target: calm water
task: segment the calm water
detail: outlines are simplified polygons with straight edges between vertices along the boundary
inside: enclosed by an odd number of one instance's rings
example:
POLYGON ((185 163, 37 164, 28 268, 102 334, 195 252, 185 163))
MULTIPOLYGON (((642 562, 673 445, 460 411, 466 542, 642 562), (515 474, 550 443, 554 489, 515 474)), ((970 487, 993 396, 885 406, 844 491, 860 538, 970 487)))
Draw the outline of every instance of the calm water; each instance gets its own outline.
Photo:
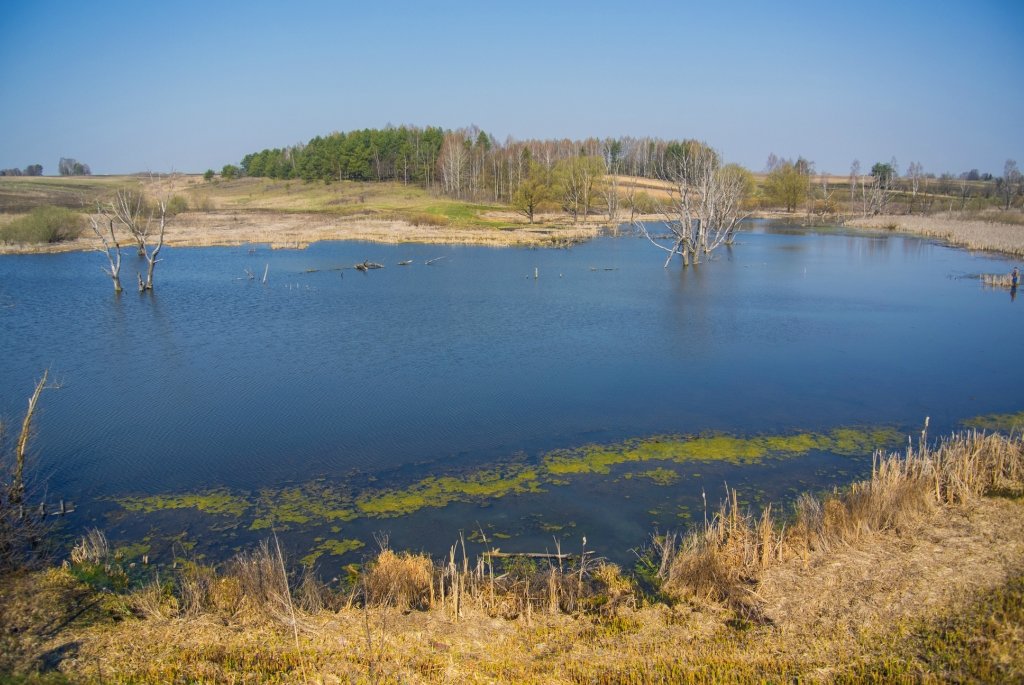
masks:
MULTIPOLYGON (((660 434, 717 431, 746 435, 881 424, 911 433, 929 415, 937 430, 948 430, 968 416, 1022 409, 1024 302, 1011 302, 1007 292, 986 290, 970 275, 1009 271, 1011 263, 904 237, 795 232, 757 223, 735 246, 697 269, 662 268, 662 254, 638 238, 603 238, 567 251, 325 242, 300 251, 236 248, 169 249, 157 270, 155 296, 113 295, 98 253, 0 257, 0 412, 19 419, 35 379, 47 366, 63 386, 43 396, 34 446, 48 474, 48 490, 81 504, 69 526, 99 525, 125 537, 152 529, 168 533, 186 529, 209 554, 241 544, 258 534, 222 525, 217 533, 186 510, 128 517, 109 498, 150 493, 181 493, 222 487, 245 493, 309 482, 402 486, 426 475, 446 474, 513 459, 528 463, 549 450, 660 434), (379 271, 334 270, 366 259, 387 265, 379 271), (245 280, 244 268, 260 274, 269 263, 269 284, 245 280)), ((582 532, 616 550, 640 543, 653 526, 679 524, 704 487, 717 492, 725 479, 759 497, 852 478, 869 462, 820 455, 756 466, 688 465, 671 488, 611 477, 580 479, 550 492, 428 510, 410 517, 345 524, 344 536, 368 540, 372 530, 390 529, 394 544, 440 551, 463 529, 505 530, 526 547, 550 539, 553 519, 567 538, 582 532)), ((292 546, 299 551, 323 528, 294 526, 292 546)), ((126 285, 134 279, 134 256, 126 256, 126 285)))

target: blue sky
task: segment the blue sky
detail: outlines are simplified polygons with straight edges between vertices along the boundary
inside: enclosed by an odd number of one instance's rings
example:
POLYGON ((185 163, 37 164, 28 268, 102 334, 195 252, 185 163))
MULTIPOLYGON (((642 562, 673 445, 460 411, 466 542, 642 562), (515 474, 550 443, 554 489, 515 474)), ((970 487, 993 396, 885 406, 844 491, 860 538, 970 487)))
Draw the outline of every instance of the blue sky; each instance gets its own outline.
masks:
POLYGON ((913 160, 935 173, 976 168, 999 175, 1007 157, 1024 162, 1024 2, 722 2, 556 2, 464 3, 270 2, 38 2, 7 0, 0 9, 0 168, 40 163, 52 174, 61 155, 87 162, 95 173, 217 169, 251 151, 297 143, 327 132, 405 123, 453 128, 475 124, 502 139, 631 135, 702 139, 720 149, 728 159, 760 171, 769 153, 814 160, 819 170, 845 174, 856 157, 866 166, 895 157, 903 170, 913 160))

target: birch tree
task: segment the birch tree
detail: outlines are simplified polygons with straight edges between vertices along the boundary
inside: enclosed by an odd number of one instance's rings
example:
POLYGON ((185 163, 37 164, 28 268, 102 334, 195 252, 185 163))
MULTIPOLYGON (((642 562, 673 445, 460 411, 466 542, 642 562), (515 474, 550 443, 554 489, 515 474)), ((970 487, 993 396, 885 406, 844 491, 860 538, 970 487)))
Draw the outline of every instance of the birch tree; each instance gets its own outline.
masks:
POLYGON ((665 227, 671 232, 668 244, 652 236, 644 222, 633 222, 639 231, 654 245, 668 253, 664 266, 668 266, 675 255, 679 255, 684 266, 699 264, 702 258, 724 244, 730 244, 738 225, 749 214, 743 210, 742 203, 749 190, 749 179, 742 168, 735 165, 721 166, 719 154, 704 143, 689 140, 682 153, 666 161, 665 177, 673 185, 669 200, 660 205, 665 227))

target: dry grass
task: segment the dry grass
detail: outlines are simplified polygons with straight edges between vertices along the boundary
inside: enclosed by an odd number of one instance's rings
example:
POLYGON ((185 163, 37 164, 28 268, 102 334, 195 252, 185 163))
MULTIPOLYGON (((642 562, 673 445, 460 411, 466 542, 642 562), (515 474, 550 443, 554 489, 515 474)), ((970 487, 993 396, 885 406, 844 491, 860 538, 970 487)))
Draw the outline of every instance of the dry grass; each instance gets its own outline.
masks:
POLYGON ((982 282, 986 287, 995 288, 1010 288, 1014 287, 1013 279, 1011 274, 1008 273, 1004 274, 982 274, 981 277, 982 282))
POLYGON ((990 250, 1016 255, 1024 255, 1024 230, 1019 213, 1010 212, 980 214, 944 213, 926 216, 914 215, 860 217, 848 220, 846 224, 854 227, 892 229, 927 236, 940 238, 952 244, 976 250, 990 250))
POLYGON ((821 498, 806 494, 798 498, 794 520, 787 526, 775 526, 771 504, 758 516, 740 511, 734 489, 710 522, 677 543, 672 535, 658 540, 659 574, 665 591, 678 599, 723 602, 750 618, 760 618, 763 603, 756 589, 766 569, 793 558, 807 560, 813 553, 826 554, 865 542, 881 532, 892 532, 899 536, 911 535, 936 507, 967 505, 987 493, 1006 490, 1019 492, 1024 486, 1024 446, 1020 437, 1008 438, 995 434, 969 432, 942 441, 932 448, 922 439, 917 449, 908 448, 905 454, 875 454, 871 478, 821 498))

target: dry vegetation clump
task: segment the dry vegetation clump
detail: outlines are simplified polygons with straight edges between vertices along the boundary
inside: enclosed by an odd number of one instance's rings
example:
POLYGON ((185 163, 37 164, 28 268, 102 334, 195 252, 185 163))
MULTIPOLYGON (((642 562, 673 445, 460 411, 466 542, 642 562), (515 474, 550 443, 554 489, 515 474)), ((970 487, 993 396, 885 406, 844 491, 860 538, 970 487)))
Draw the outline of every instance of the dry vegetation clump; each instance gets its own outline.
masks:
POLYGON ((995 288, 1012 288, 1014 285, 1011 274, 1007 273, 1005 274, 982 274, 981 277, 982 282, 986 287, 995 288))
POLYGON ((366 604, 370 606, 396 606, 401 608, 422 609, 429 608, 433 594, 434 566, 430 558, 423 554, 396 553, 384 546, 381 550, 376 559, 369 563, 362 579, 366 604))
POLYGON ((1006 491, 1019 492, 1024 484, 1024 446, 1020 436, 1010 438, 996 434, 969 432, 944 439, 931 448, 923 438, 917 448, 909 447, 904 454, 875 454, 871 478, 820 498, 805 493, 796 503, 794 520, 786 527, 775 526, 770 505, 758 516, 741 512, 734 489, 710 522, 678 541, 672 534, 655 540, 658 563, 657 575, 663 591, 675 599, 723 602, 750 618, 759 618, 762 603, 756 589, 760 579, 767 568, 792 558, 807 558, 814 553, 824 554, 862 542, 877 533, 888 531, 910 536, 923 517, 936 507, 965 505, 987 493, 1006 491))

